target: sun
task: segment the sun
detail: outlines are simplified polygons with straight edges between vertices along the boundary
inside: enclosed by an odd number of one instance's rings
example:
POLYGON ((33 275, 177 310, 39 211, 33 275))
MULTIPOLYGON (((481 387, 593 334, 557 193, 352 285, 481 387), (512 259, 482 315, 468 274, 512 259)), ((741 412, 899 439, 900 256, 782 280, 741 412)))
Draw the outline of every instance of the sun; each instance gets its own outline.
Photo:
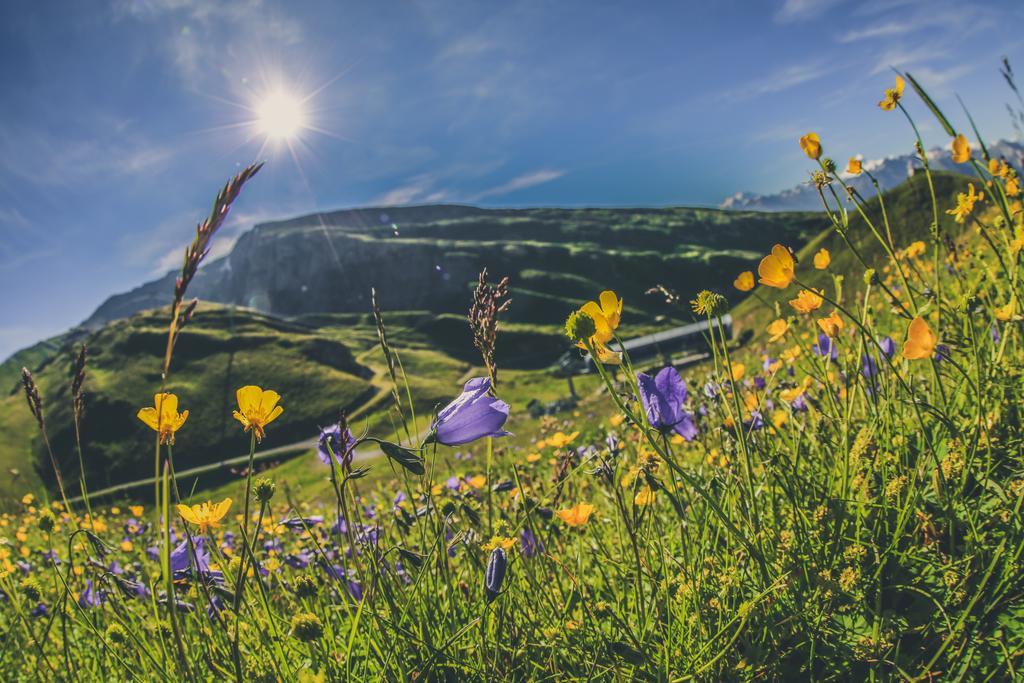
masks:
POLYGON ((258 104, 255 110, 256 116, 256 126, 259 132, 272 140, 287 141, 296 137, 306 126, 306 115, 301 100, 284 91, 277 91, 269 94, 258 104))

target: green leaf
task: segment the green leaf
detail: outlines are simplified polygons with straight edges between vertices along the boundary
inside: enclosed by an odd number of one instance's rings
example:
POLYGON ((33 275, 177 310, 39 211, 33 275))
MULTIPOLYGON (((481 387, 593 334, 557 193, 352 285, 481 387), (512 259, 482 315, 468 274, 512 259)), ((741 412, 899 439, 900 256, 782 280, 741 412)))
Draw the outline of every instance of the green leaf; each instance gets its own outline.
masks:
POLYGON ((914 89, 918 95, 930 109, 943 127, 947 134, 952 137, 956 137, 956 131, 952 126, 938 107, 930 97, 912 76, 909 72, 905 72, 904 76, 914 89))
POLYGON ((418 475, 423 475, 425 471, 424 461, 413 452, 390 442, 380 441, 379 444, 382 451, 386 456, 412 473, 418 475))

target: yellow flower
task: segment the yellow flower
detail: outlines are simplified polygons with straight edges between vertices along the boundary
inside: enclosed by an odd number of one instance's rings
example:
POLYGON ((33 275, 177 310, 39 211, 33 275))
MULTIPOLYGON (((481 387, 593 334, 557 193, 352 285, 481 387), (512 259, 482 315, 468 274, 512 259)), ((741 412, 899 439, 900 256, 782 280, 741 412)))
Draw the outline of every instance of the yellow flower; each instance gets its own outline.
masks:
POLYGON ((908 258, 913 258, 919 256, 925 252, 926 248, 926 244, 922 241, 915 241, 908 246, 904 251, 904 255, 908 258))
POLYGON ((984 200, 984 192, 976 193, 973 183, 969 183, 968 189, 968 193, 957 193, 957 206, 952 209, 946 211, 946 214, 954 216, 957 223, 963 223, 973 210, 976 202, 984 200))
POLYGON ((780 318, 775 320, 767 326, 766 331, 770 334, 769 342, 773 342, 777 341, 785 335, 789 329, 789 323, 784 319, 780 318))
POLYGON ((246 432, 252 430, 258 442, 264 437, 266 425, 273 421, 282 414, 283 408, 277 405, 281 397, 277 392, 270 390, 265 390, 257 386, 251 385, 237 389, 236 396, 239 408, 233 412, 233 417, 242 424, 246 432))
POLYGON ((862 165, 862 160, 852 157, 849 160, 848 165, 846 171, 848 174, 856 176, 861 174, 863 170, 862 165))
POLYGON ((830 316, 818 320, 817 323, 824 333, 831 338, 838 336, 844 325, 842 318, 838 314, 834 309, 830 316))
MULTIPOLYGON (((612 291, 606 290, 599 295, 599 302, 589 301, 582 306, 580 311, 590 317, 594 322, 596 328, 594 333, 589 339, 599 361, 606 364, 621 364, 621 353, 613 351, 607 347, 607 343, 611 341, 619 324, 623 307, 623 300, 612 291)), ((586 349, 586 343, 580 342, 576 346, 586 349)))
POLYGON ((819 308, 823 302, 822 290, 801 290, 795 299, 789 302, 792 307, 801 313, 809 313, 819 308))
POLYGON ((886 111, 891 111, 895 109, 903 94, 905 86, 904 80, 901 76, 897 75, 895 79, 895 87, 886 90, 884 99, 878 103, 879 107, 886 111))
POLYGON ((1006 179, 1005 190, 1006 194, 1011 197, 1014 197, 1020 194, 1021 189, 1019 180, 1015 175, 1006 179))
POLYGON ((819 137, 816 133, 810 132, 800 138, 799 143, 801 148, 808 157, 815 160, 819 159, 822 152, 822 148, 819 137))
POLYGON ((138 518, 142 516, 144 511, 144 507, 140 505, 129 505, 129 510, 133 517, 138 518))
POLYGON ((772 247, 771 253, 763 258, 758 266, 759 282, 766 286, 783 289, 789 286, 795 277, 795 262, 791 251, 781 244, 777 244, 772 247))
POLYGON ((562 448, 567 446, 575 440, 579 435, 579 431, 575 431, 570 434, 566 434, 560 431, 547 438, 547 445, 553 448, 562 448))
POLYGON ((823 270, 827 268, 831 262, 830 252, 826 248, 822 248, 813 256, 813 263, 815 268, 819 270, 823 270))
POLYGON ((745 365, 741 363, 731 363, 731 378, 733 382, 738 382, 744 377, 745 373, 745 365))
POLYGON ((926 359, 933 355, 937 342, 937 337, 922 317, 915 317, 909 325, 906 338, 903 347, 903 357, 909 360, 926 359))
POLYGON ((745 292, 752 290, 755 285, 754 277, 752 271, 744 271, 737 276, 733 283, 735 288, 740 291, 745 292))
POLYGON ((993 158, 988 161, 988 169, 991 176, 1001 178, 1007 176, 1010 170, 1008 164, 1002 160, 993 158))
POLYGON ((963 163, 969 160, 971 156, 970 146, 966 138, 963 134, 957 134, 953 141, 951 146, 952 150, 952 158, 955 163, 963 163))
POLYGON ((579 503, 570 508, 556 511, 557 516, 570 527, 578 527, 586 524, 595 509, 593 505, 585 503, 579 503))
POLYGON ((35 497, 32 493, 28 493, 23 496, 21 500, 22 504, 28 506, 33 504, 35 497))
POLYGON ((481 548, 487 552, 489 552, 500 546, 503 550, 508 551, 516 544, 518 539, 510 537, 493 536, 488 543, 484 544, 481 548))
POLYGON ((655 491, 646 486, 637 493, 634 499, 634 505, 639 506, 645 506, 653 504, 656 496, 655 491))
POLYGON ((529 453, 525 458, 528 463, 532 463, 536 462, 540 460, 542 456, 538 453, 529 453))
POLYGON ((1004 306, 999 307, 995 309, 995 316, 997 320, 1004 321, 1008 321, 1014 318, 1016 313, 1016 297, 1011 297, 1010 301, 1004 306))
POLYGON ((476 489, 483 488, 487 484, 487 480, 486 476, 482 474, 478 474, 468 478, 466 481, 472 487, 476 489))
POLYGON ((188 409, 178 414, 178 399, 176 395, 169 393, 154 394, 154 407, 148 407, 140 409, 137 414, 138 419, 158 433, 160 443, 173 444, 175 433, 183 426, 189 415, 188 409))
POLYGON ((187 522, 196 525, 200 534, 206 533, 210 529, 218 528, 221 521, 227 513, 232 503, 231 498, 227 498, 216 504, 209 502, 192 506, 181 504, 177 505, 178 514, 187 522))

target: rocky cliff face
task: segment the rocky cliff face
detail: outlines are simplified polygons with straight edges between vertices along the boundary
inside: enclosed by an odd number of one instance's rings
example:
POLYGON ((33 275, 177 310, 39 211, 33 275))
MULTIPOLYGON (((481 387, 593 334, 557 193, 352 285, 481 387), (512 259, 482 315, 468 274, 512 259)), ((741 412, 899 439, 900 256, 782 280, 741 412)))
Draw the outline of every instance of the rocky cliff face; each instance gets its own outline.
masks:
MULTIPOLYGON (((542 209, 492 210, 461 206, 426 206, 339 211, 262 224, 243 235, 228 255, 204 265, 190 288, 190 295, 210 301, 240 305, 282 317, 318 312, 367 312, 371 288, 376 288, 382 307, 392 310, 464 311, 469 299, 468 289, 485 266, 496 276, 511 275, 517 301, 514 316, 526 320, 544 320, 564 313, 566 302, 594 296, 603 287, 617 287, 641 305, 644 289, 661 282, 688 294, 692 288, 719 285, 724 291, 737 272, 777 239, 798 246, 823 226, 819 217, 810 214, 770 215, 699 209, 542 209)), ((84 324, 91 328, 168 302, 174 275, 167 276, 106 300, 84 324)))

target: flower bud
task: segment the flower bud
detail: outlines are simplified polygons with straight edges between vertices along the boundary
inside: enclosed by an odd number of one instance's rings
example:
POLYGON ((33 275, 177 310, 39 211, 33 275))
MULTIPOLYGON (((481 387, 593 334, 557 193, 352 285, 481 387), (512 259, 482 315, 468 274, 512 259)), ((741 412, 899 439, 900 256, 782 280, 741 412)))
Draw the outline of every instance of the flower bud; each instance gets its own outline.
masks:
POLYGON ((291 620, 291 635, 304 642, 311 642, 320 639, 323 635, 323 627, 322 623, 317 615, 308 612, 295 614, 291 620))
POLYGON ((501 547, 497 547, 492 550, 485 575, 485 588, 486 598, 488 603, 494 600, 500 593, 506 572, 507 564, 507 557, 505 551, 501 547))
POLYGON ((309 575, 300 575, 295 581, 294 587, 295 593, 299 598, 315 597, 319 591, 319 586, 315 578, 309 575))
POLYGON ((254 486, 254 492, 258 501, 262 503, 268 503, 274 496, 276 489, 276 485, 271 478, 264 477, 257 480, 254 486))
POLYGON ((40 512, 37 524, 39 529, 46 533, 52 532, 56 525, 56 517, 50 509, 44 507, 40 512))
POLYGON ((19 585, 20 590, 23 596, 30 602, 35 603, 40 601, 42 594, 42 589, 40 583, 34 578, 30 577, 22 580, 19 585))
POLYGON ((111 623, 106 630, 106 637, 113 645, 122 645, 128 641, 128 637, 127 633, 122 625, 118 623, 111 623))
POLYGON ((565 331, 567 336, 573 341, 578 343, 590 338, 596 333, 596 324, 593 318, 589 315, 581 311, 575 311, 568 316, 565 325, 565 331))

